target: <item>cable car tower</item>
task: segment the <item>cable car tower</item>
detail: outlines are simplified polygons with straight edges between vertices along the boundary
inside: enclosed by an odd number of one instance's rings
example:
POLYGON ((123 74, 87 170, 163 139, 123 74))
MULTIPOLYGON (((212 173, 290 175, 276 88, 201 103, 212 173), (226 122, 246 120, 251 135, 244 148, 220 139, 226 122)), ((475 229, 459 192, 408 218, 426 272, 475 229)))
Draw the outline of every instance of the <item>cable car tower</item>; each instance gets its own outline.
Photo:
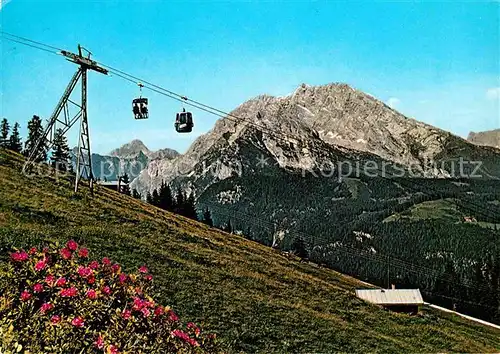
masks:
POLYGON ((78 54, 62 50, 59 52, 69 61, 79 66, 72 78, 48 121, 48 123, 44 130, 43 136, 36 142, 22 170, 24 170, 35 162, 40 153, 40 149, 44 146, 43 142, 48 142, 48 149, 52 147, 56 129, 61 128, 64 135, 78 120, 80 123, 80 129, 77 156, 75 187, 75 194, 78 190, 79 183, 82 177, 86 178, 89 182, 90 191, 93 192, 93 177, 88 123, 87 110, 87 72, 90 70, 107 75, 109 71, 98 65, 98 63, 90 59, 92 53, 78 44, 78 54), (80 103, 73 102, 70 98, 79 81, 81 81, 81 99, 80 103), (69 108, 73 106, 77 108, 76 114, 71 114, 69 108), (87 51, 87 56, 82 55, 82 50, 87 51))

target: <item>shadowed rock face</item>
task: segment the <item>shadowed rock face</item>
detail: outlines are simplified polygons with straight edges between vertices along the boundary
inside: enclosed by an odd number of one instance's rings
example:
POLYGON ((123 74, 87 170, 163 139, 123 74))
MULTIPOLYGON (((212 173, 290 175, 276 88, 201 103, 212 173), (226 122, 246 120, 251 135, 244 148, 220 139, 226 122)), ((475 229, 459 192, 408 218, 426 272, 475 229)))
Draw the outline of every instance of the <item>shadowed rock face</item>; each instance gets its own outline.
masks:
POLYGON ((474 144, 485 146, 490 146, 495 147, 500 149, 500 129, 496 129, 494 130, 475 133, 476 132, 470 132, 467 139, 474 144))
MULTIPOLYGON (((491 158, 491 151, 474 145, 455 135, 405 116, 373 97, 344 84, 336 84, 313 87, 303 84, 287 97, 259 96, 244 103, 231 112, 230 116, 218 120, 212 130, 196 139, 186 153, 173 159, 157 159, 149 163, 147 167, 133 183, 133 187, 144 193, 158 187, 162 181, 169 182, 181 176, 197 179, 198 171, 209 168, 216 163, 220 174, 209 184, 238 172, 234 167, 244 160, 241 143, 247 142, 264 149, 281 168, 304 169, 319 164, 326 155, 343 151, 355 159, 358 154, 367 153, 398 164, 423 170, 431 163, 448 161, 462 157, 468 160, 483 160, 491 158)), ((429 177, 447 177, 447 172, 439 169, 430 173, 429 177)), ((488 169, 487 175, 500 175, 500 171, 488 169)))

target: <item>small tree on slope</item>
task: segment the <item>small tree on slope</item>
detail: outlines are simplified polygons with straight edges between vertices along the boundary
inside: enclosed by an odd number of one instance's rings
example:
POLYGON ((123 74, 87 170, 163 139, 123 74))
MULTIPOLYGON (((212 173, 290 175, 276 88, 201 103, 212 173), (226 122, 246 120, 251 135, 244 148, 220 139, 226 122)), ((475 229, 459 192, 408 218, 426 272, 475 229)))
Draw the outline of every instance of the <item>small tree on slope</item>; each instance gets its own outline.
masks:
POLYGON ((66 138, 63 134, 63 129, 58 129, 54 137, 51 159, 51 165, 56 169, 63 172, 71 171, 70 150, 66 138))
POLYGON ((213 225, 213 220, 209 209, 207 208, 203 211, 203 215, 202 222, 207 225, 212 227, 213 225))
POLYGON ((9 140, 9 149, 15 152, 20 153, 21 153, 22 149, 22 143, 19 132, 19 127, 20 127, 18 123, 15 123, 14 127, 13 128, 12 133, 9 140))
POLYGON ((118 178, 121 178, 121 191, 120 191, 122 194, 131 195, 130 187, 129 185, 130 181, 128 176, 126 173, 122 176, 118 178))
MULTIPOLYGON (((42 137, 43 133, 42 121, 39 116, 34 115, 32 119, 28 123, 28 137, 25 144, 25 148, 24 152, 25 156, 29 156, 29 155, 34 148, 41 137, 42 137)), ((45 162, 47 159, 47 142, 45 141, 39 145, 37 149, 38 154, 34 162, 45 162)))
POLYGON ((9 146, 9 138, 10 126, 7 119, 3 118, 1 123, 0 124, 0 147, 4 148, 8 148, 9 146))

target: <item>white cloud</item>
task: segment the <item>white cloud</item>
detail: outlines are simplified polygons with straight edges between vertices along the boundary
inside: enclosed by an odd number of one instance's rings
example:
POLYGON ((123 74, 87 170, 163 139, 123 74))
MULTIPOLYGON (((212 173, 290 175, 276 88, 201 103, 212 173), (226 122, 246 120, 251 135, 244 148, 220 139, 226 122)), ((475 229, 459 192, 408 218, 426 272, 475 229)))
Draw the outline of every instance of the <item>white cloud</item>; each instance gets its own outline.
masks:
POLYGON ((11 0, 0 0, 0 12, 1 10, 1 9, 5 7, 11 0))
POLYGON ((394 108, 401 103, 400 99, 399 99, 395 97, 392 97, 388 99, 386 103, 389 107, 394 108))
POLYGON ((500 87, 494 87, 496 88, 491 88, 487 90, 486 95, 486 97, 490 100, 499 100, 500 98, 500 87))

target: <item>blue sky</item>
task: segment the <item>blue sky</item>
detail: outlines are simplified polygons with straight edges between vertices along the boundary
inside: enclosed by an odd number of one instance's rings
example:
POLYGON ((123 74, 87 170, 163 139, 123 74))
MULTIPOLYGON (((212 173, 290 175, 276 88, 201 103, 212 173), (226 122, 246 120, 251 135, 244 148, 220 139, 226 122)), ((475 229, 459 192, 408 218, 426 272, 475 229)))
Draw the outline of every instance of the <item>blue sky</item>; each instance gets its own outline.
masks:
MULTIPOLYGON (((500 2, 341 2, 325 1, 303 2, 278 2, 248 1, 244 2, 130 1, 73 1, 11 0, 0 9, 1 30, 74 51, 79 42, 94 53, 95 59, 228 112, 249 98, 264 93, 280 96, 290 93, 301 83, 316 85, 334 82, 345 82, 392 105, 404 114, 463 136, 470 132, 500 128, 500 2)), ((135 138, 141 138, 150 149, 170 147, 183 152, 198 135, 209 130, 218 117, 194 110, 196 128, 191 135, 177 135, 173 129, 173 116, 181 107, 179 103, 149 91, 151 119, 144 121, 134 121, 130 108, 130 100, 138 94, 138 87, 117 77, 108 77, 92 73, 89 77, 89 115, 93 151, 105 153, 135 138)), ((24 136, 27 120, 34 114, 48 118, 76 67, 56 56, 0 39, 0 116, 21 123, 24 136)), ((69 138, 71 146, 76 144, 75 128, 69 138)))

